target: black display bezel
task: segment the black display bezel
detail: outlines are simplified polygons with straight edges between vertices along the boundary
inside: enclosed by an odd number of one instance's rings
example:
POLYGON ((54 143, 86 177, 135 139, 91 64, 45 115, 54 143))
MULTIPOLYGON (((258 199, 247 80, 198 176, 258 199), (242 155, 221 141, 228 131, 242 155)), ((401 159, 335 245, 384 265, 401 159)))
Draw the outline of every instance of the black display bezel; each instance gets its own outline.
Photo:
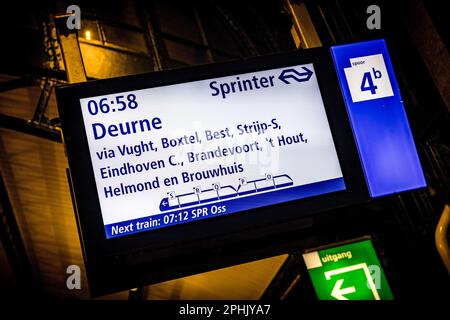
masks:
POLYGON ((325 48, 318 48, 223 63, 173 70, 60 86, 56 90, 64 142, 69 163, 71 184, 75 200, 77 220, 82 244, 91 293, 97 295, 177 277, 189 273, 190 268, 168 268, 173 261, 189 252, 196 259, 195 264, 202 264, 206 266, 212 257, 208 253, 233 247, 238 251, 247 249, 238 245, 247 241, 258 242, 259 238, 273 236, 296 227, 294 222, 313 214, 334 208, 367 201, 369 197, 350 125, 329 50, 325 48), (111 239, 106 238, 79 99, 91 97, 220 77, 297 65, 313 63, 346 186, 346 190, 213 218, 201 220, 111 239), (115 279, 112 284, 111 277, 115 279), (162 264, 156 263, 166 261, 162 264))

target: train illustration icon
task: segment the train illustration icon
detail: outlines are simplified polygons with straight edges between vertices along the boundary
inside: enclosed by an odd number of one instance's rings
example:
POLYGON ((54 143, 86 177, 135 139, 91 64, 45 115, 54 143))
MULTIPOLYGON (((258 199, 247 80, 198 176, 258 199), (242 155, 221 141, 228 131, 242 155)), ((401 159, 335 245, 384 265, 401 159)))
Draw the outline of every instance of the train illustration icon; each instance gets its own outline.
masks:
POLYGON ((228 185, 222 186, 218 183, 212 183, 208 189, 204 189, 200 186, 194 186, 192 192, 182 194, 178 194, 174 191, 167 193, 167 197, 163 198, 160 203, 160 212, 165 211, 198 205, 205 204, 210 202, 251 195, 259 193, 293 186, 294 182, 289 175, 285 174, 274 176, 266 173, 264 178, 252 180, 248 180, 244 177, 239 178, 238 181, 237 186, 228 185))

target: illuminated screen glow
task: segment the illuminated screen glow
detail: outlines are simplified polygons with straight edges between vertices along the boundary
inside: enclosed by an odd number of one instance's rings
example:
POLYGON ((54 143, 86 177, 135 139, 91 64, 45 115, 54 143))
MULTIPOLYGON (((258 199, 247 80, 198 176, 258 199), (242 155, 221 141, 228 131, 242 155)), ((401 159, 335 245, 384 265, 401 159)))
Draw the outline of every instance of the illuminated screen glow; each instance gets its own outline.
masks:
POLYGON ((331 47, 331 53, 334 61, 351 125, 368 187, 371 197, 378 197, 424 187, 427 185, 407 117, 405 109, 386 44, 384 40, 369 41, 331 47))
POLYGON ((313 64, 295 66, 139 90, 86 98, 80 100, 91 160, 107 239, 111 238, 219 216, 346 189, 319 88, 313 64))

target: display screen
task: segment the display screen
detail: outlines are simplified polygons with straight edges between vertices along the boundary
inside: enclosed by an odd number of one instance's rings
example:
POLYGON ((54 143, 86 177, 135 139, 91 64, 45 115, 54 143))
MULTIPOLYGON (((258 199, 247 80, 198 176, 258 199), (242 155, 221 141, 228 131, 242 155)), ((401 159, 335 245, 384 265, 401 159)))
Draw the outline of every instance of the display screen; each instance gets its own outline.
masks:
MULTIPOLYGON (((110 238, 226 215, 346 189, 313 64, 303 64, 294 66, 158 87, 80 99, 83 118, 106 236, 110 238)), ((244 214, 254 214, 258 220, 257 211, 244 214)))

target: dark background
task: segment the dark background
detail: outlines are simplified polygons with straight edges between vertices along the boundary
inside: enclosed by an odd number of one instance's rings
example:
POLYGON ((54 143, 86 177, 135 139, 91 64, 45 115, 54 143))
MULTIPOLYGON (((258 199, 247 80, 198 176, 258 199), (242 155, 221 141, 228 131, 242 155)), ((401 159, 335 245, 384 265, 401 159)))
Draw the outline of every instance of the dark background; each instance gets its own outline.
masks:
MULTIPOLYGON (((86 298, 87 292, 69 292, 64 288, 65 269, 68 264, 83 264, 76 228, 64 171, 66 164, 58 130, 59 120, 54 99, 53 86, 67 82, 64 64, 55 31, 55 15, 63 14, 68 4, 78 4, 82 10, 82 28, 79 33, 81 50, 88 78, 99 79, 164 70, 297 50, 291 34, 293 18, 286 1, 83 1, 3 2, 0 6, 0 154, 1 183, 0 187, 1 275, 0 290, 6 293, 56 298, 86 298)), ((435 228, 450 194, 449 108, 450 104, 449 20, 443 3, 438 1, 394 1, 306 0, 290 2, 305 5, 323 46, 380 38, 386 39, 428 184, 428 188, 376 200, 367 205, 335 210, 309 220, 298 233, 286 235, 286 242, 297 243, 299 252, 310 247, 366 235, 373 237, 395 296, 399 300, 449 297, 449 278, 437 252, 434 240, 435 228), (376 3, 381 9, 381 30, 368 30, 366 7, 376 3), (425 297, 418 297, 417 292, 427 292, 425 297)), ((299 253, 289 251, 289 256, 261 296, 268 299, 316 300, 307 275, 290 287, 297 274, 306 275, 299 253)), ((262 256, 246 257, 249 262, 262 256)), ((225 289, 221 297, 229 298, 225 289)), ((267 252, 266 256, 283 252, 267 252)), ((173 293, 172 298, 184 298, 173 293)), ((306 46, 300 43, 299 51, 306 46)))

